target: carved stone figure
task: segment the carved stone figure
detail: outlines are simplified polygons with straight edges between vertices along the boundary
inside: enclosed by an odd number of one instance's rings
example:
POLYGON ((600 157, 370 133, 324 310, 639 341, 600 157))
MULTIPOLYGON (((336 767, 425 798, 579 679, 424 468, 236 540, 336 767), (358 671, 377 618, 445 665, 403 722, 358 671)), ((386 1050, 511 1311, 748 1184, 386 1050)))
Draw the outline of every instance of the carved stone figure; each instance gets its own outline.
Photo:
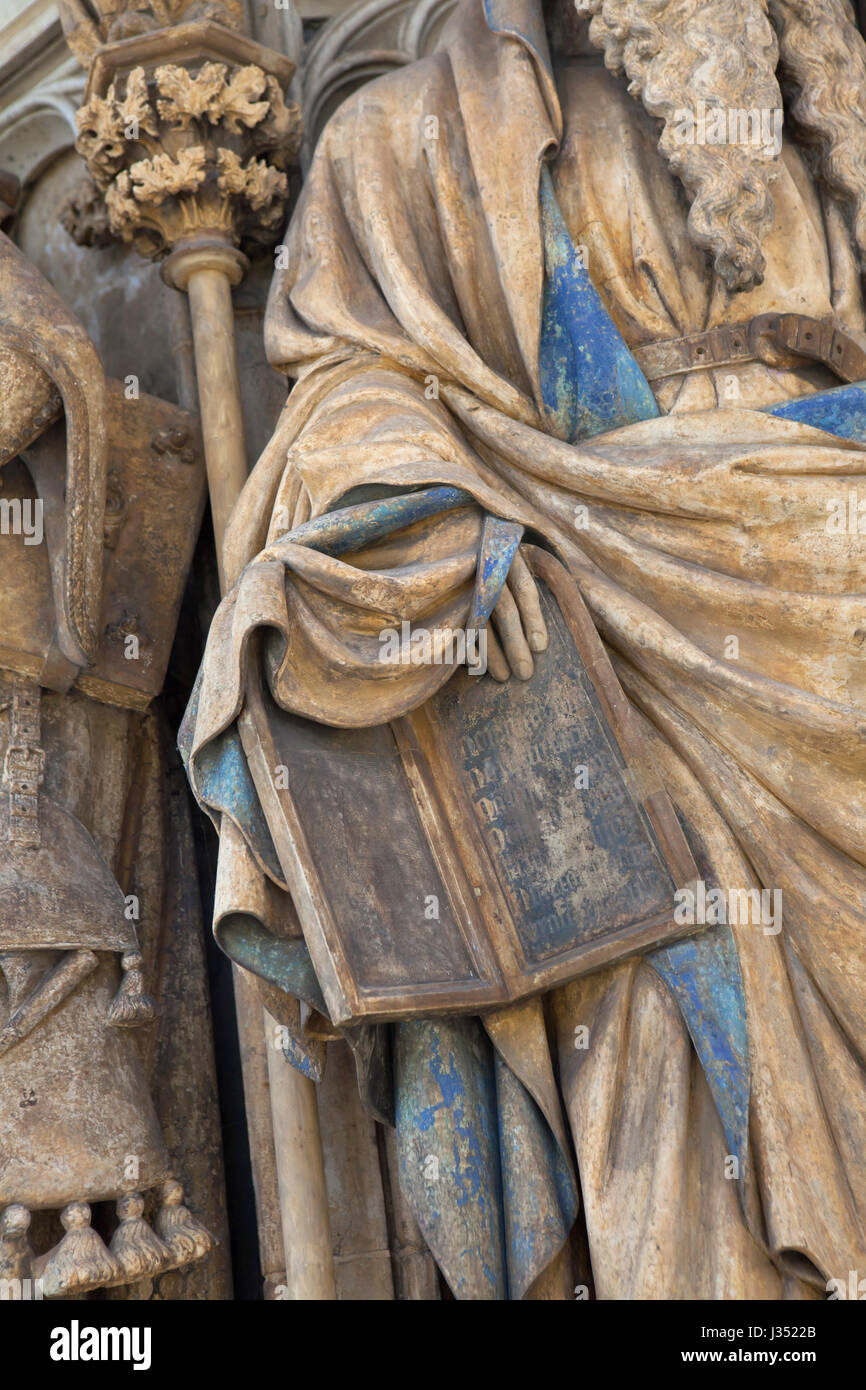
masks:
MULTIPOLYGON (((866 349, 862 273, 866 244, 866 49, 846 0, 641 0, 462 0, 432 56, 363 87, 333 115, 318 144, 272 285, 266 328, 269 359, 297 383, 234 512, 222 558, 230 588, 216 616, 182 740, 195 792, 222 829, 215 930, 226 951, 261 977, 297 1065, 319 1076, 322 1040, 343 1034, 353 1043, 365 1100, 396 1125, 403 1186, 422 1231, 456 1297, 571 1297, 575 1284, 603 1298, 811 1298, 864 1262, 866 1098, 863 1064, 864 777, 863 532, 866 349), (670 917, 686 938, 630 944, 547 992, 478 1014, 479 916, 503 943, 502 902, 519 920, 524 965, 532 930, 579 932, 599 855, 611 894, 627 880, 636 831, 605 841, 610 818, 596 812, 578 845, 600 738, 613 750, 613 706, 602 707, 570 799, 561 776, 570 705, 608 661, 623 716, 675 810, 699 876, 671 894, 670 917), (430 633, 486 623, 489 674, 472 678, 430 633), (401 973, 388 1001, 392 945, 418 945, 417 1004, 401 973), (383 663, 382 634, 407 625, 410 659, 383 663), (577 641, 575 584, 606 650, 577 641), (455 1004, 460 940, 468 953, 466 1007, 455 1004), (565 844, 561 878, 529 878, 565 844), (520 852, 526 900, 506 878, 520 852)), ((593 908, 607 942, 619 928, 600 897, 593 908)), ((623 779, 636 808, 652 783, 623 779)))
MULTIPOLYGON (((176 294, 165 300, 173 322, 173 353, 179 358, 185 403, 198 399, 218 571, 226 522, 248 473, 247 433, 241 407, 241 391, 250 392, 264 418, 245 422, 263 440, 277 414, 252 381, 268 371, 256 343, 261 372, 247 361, 239 374, 232 294, 250 268, 249 256, 271 244, 282 230, 292 167, 301 139, 300 107, 285 98, 296 65, 283 49, 296 52, 301 38, 295 11, 258 14, 255 26, 276 38, 278 50, 238 32, 242 7, 189 4, 153 7, 131 3, 99 5, 100 22, 77 0, 69 0, 60 13, 71 45, 88 72, 84 106, 77 112, 77 149, 86 160, 96 190, 104 194, 107 227, 150 259, 160 260, 163 282, 188 296, 193 340, 188 343, 185 312, 176 294)), ((271 1088, 263 1045, 266 1020, 254 981, 236 970, 234 982, 244 1075, 244 1098, 257 1196, 276 1187, 276 1153, 271 1121, 271 1088)), ((285 1284, 285 1253, 265 1237, 276 1218, 258 1201, 261 1265, 267 1297, 285 1284)), ((72 201, 64 222, 84 242, 89 228, 72 201)), ((262 316, 246 321, 247 333, 262 316)))
POLYGON ((146 707, 161 686, 203 499, 203 470, 196 421, 175 406, 149 398, 127 399, 122 384, 106 382, 95 347, 54 290, 0 233, 0 365, 2 373, 0 536, 0 743, 3 749, 0 830, 0 1273, 4 1297, 26 1297, 37 1279, 44 1297, 73 1296, 165 1275, 204 1257, 215 1240, 184 1205, 149 1085, 158 1040, 154 1003, 144 984, 168 965, 163 914, 171 911, 164 883, 160 733, 146 707), (107 1245, 91 1220, 91 1204, 116 1201, 118 1222, 107 1245), (60 1230, 48 1217, 60 1211, 60 1230))

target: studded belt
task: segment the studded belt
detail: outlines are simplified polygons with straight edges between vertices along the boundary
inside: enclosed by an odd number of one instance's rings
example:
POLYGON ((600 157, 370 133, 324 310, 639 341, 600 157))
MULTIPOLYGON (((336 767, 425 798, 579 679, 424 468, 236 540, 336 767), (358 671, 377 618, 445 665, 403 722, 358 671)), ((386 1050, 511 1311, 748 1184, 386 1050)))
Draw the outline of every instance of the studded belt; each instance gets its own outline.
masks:
POLYGON ((650 382, 707 368, 718 368, 750 361, 759 361, 774 367, 790 367, 802 358, 823 362, 845 382, 866 380, 866 335, 849 330, 836 318, 820 319, 798 314, 771 314, 767 313, 742 323, 722 325, 707 331, 676 338, 661 340, 633 349, 633 354, 646 379, 650 382))

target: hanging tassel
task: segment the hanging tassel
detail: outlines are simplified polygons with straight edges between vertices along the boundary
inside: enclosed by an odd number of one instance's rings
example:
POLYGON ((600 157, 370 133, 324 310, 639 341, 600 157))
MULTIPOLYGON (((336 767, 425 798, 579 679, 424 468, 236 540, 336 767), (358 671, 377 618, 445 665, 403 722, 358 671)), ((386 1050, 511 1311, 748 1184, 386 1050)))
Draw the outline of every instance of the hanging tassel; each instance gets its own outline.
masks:
MULTIPOLYGON (((0 1281, 30 1281, 33 1252, 29 1243, 28 1233, 31 1217, 29 1210, 21 1204, 14 1204, 7 1207, 0 1217, 0 1281)), ((32 1287, 29 1282, 18 1290, 20 1297, 28 1297, 32 1287)), ((11 1293, 10 1297, 14 1298, 16 1293, 11 1293)))
POLYGON ((44 1255, 34 1260, 33 1275, 42 1280, 44 1298, 54 1298, 67 1294, 83 1293, 98 1287, 103 1287, 124 1281, 121 1269, 97 1233, 90 1226, 91 1208, 86 1202, 72 1202, 61 1211, 61 1222, 66 1233, 59 1243, 44 1255))
POLYGON ((190 1263, 201 1258, 214 1248, 216 1241, 201 1223, 196 1220, 183 1203, 184 1197, 182 1186, 173 1177, 164 1183, 161 1190, 162 1202, 155 1221, 155 1228, 158 1235, 170 1249, 176 1267, 190 1263))
POLYGON ((108 1015, 108 1023, 112 1026, 120 1028, 132 1028, 151 1022, 155 1018, 156 1008, 153 999, 145 993, 142 969, 143 959, 139 951, 125 952, 121 958, 123 977, 116 995, 109 1008, 108 1015))
POLYGON ((175 1267, 175 1261, 170 1250, 143 1219, 144 1201, 140 1193, 134 1192, 125 1195, 118 1199, 116 1209, 120 1223, 111 1241, 110 1252, 122 1270, 125 1282, 131 1283, 175 1267))

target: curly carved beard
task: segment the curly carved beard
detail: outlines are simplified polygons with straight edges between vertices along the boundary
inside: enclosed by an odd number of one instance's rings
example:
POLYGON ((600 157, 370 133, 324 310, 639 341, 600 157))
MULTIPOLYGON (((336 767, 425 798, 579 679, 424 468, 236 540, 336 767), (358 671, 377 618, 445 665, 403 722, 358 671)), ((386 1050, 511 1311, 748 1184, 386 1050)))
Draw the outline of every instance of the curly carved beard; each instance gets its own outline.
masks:
POLYGON ((693 241, 712 256, 715 269, 731 290, 747 290, 762 282, 765 266, 762 243, 775 217, 770 187, 776 172, 779 144, 749 139, 718 142, 684 138, 683 113, 756 113, 766 132, 767 117, 782 110, 782 95, 776 73, 778 66, 793 117, 804 140, 818 150, 820 171, 834 192, 853 212, 854 236, 862 257, 866 257, 866 46, 854 24, 848 0, 574 0, 577 14, 590 18, 589 39, 603 50, 608 69, 628 76, 629 90, 663 124, 658 148, 692 200, 687 224, 693 241))
POLYGON ((816 151, 818 172, 849 214, 861 268, 866 271, 866 43, 855 23, 852 8, 843 0, 770 0, 770 14, 780 39, 780 77, 790 117, 802 141, 816 151))

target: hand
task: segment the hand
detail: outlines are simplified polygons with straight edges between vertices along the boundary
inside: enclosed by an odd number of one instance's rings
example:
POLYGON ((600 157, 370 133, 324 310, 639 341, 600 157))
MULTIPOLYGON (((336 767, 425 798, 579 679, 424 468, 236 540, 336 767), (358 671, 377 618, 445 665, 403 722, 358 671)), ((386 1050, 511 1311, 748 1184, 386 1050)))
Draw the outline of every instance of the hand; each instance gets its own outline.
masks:
POLYGON ((528 680, 534 672, 533 654, 546 650, 548 643, 548 632, 541 611, 537 586, 519 549, 513 559, 507 580, 488 625, 487 648, 487 665, 490 676, 503 683, 512 673, 520 680, 528 680))

